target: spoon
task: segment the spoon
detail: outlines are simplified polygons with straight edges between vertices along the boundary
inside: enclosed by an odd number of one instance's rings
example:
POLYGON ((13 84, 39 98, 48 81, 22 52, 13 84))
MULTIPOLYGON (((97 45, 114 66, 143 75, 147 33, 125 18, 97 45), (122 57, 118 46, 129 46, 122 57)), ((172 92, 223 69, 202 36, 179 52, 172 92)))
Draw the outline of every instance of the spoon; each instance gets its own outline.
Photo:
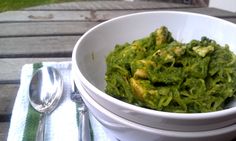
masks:
POLYGON ((55 68, 51 67, 43 67, 36 71, 31 80, 29 88, 29 100, 32 106, 36 111, 40 112, 40 118, 38 127, 36 135, 36 141, 44 141, 45 126, 45 122, 47 118, 47 114, 48 116, 57 106, 59 102, 62 95, 63 87, 63 82, 62 78, 60 74, 55 68))

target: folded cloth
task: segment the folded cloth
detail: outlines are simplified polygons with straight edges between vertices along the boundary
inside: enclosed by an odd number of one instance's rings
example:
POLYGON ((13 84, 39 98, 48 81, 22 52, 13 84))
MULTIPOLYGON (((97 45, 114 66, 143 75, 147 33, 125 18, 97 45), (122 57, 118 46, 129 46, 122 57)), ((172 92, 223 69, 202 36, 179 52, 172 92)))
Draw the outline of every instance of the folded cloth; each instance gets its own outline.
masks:
MULTIPOLYGON (((58 69, 61 74, 63 78, 64 85, 63 92, 63 96, 60 104, 48 117, 46 123, 46 128, 45 141, 78 141, 78 132, 79 134, 77 123, 78 118, 79 114, 76 109, 76 104, 70 99, 71 89, 71 62, 43 62, 43 63, 31 64, 27 64, 22 67, 20 86, 17 94, 12 113, 11 121, 8 136, 8 141, 31 141, 35 140, 36 133, 39 121, 40 114, 32 108, 33 107, 29 104, 28 95, 28 90, 31 78, 33 73, 39 68, 43 66, 51 66, 58 69)), ((90 126, 91 130, 90 133, 92 141, 111 141, 104 131, 103 128, 97 120, 90 114, 90 126)))

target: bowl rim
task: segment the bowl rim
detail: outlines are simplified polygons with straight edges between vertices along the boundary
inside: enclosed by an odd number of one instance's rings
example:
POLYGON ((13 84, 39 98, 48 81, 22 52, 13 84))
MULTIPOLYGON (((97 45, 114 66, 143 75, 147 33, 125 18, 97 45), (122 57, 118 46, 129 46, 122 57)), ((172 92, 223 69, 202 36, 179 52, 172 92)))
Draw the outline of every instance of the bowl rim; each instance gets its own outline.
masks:
POLYGON ((135 111, 141 112, 145 114, 168 118, 174 119, 185 120, 203 119, 208 118, 206 119, 216 118, 220 118, 224 116, 229 115, 236 114, 236 107, 231 108, 218 111, 202 113, 179 113, 160 111, 154 110, 137 106, 124 102, 109 95, 102 91, 97 88, 87 80, 80 70, 78 65, 77 64, 77 54, 79 47, 79 45, 83 40, 89 34, 98 28, 102 26, 110 23, 120 19, 127 18, 131 16, 135 16, 147 14, 166 14, 191 15, 198 16, 215 20, 219 22, 223 22, 225 24, 236 27, 236 24, 233 23, 219 18, 207 15, 197 13, 180 11, 149 11, 147 12, 141 12, 130 14, 125 15, 117 17, 111 19, 101 23, 95 26, 90 29, 80 37, 80 38, 76 43, 72 52, 72 68, 76 71, 79 78, 81 82, 88 87, 97 95, 108 101, 112 101, 118 105, 120 105, 129 109, 135 111))

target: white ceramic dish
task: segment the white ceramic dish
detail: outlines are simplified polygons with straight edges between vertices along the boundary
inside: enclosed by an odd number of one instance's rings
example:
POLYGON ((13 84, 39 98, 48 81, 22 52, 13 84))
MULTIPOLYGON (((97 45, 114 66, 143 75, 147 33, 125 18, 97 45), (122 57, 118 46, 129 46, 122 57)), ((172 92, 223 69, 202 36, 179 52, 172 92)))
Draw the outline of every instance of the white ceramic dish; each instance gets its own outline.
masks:
POLYGON ((90 111, 94 116, 104 127, 106 132, 111 136, 116 139, 123 141, 157 141, 190 141, 188 140, 195 141, 230 141, 234 138, 236 137, 236 124, 226 127, 214 130, 195 132, 190 132, 170 131, 166 130, 156 129, 138 124, 127 120, 112 113, 104 108, 100 105, 93 99, 87 93, 81 85, 80 85, 77 80, 77 85, 79 90, 81 93, 84 100, 90 111))
POLYGON ((87 32, 79 39, 74 48, 72 58, 72 66, 74 73, 74 77, 76 81, 81 81, 81 84, 91 97, 98 103, 113 113, 131 121, 150 127, 169 130, 184 131, 200 131, 221 128, 236 123, 236 108, 235 108, 214 112, 195 114, 186 114, 172 113, 156 111, 139 107, 123 102, 104 93, 105 83, 105 75, 106 67, 105 58, 110 51, 113 50, 116 44, 122 44, 126 42, 130 42, 136 39, 143 38, 160 26, 164 25, 168 27, 175 39, 185 42, 195 39, 199 39, 203 36, 206 36, 215 40, 219 43, 223 45, 227 43, 231 48, 232 51, 236 52, 236 25, 232 23, 216 18, 209 16, 198 14, 182 12, 166 11, 160 11, 158 12, 147 12, 128 15, 119 17, 100 24, 96 26, 87 32))

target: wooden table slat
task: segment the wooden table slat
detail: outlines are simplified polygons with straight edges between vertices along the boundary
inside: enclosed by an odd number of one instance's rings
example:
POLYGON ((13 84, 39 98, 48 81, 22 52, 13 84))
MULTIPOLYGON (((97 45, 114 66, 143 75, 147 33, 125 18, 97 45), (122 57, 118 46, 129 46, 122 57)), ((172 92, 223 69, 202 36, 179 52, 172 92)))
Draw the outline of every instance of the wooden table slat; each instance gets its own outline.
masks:
POLYGON ((0 122, 0 140, 2 141, 6 141, 7 139, 8 131, 10 124, 9 122, 0 122))
POLYGON ((174 3, 159 2, 149 1, 137 1, 133 2, 129 1, 91 1, 89 2, 83 1, 79 2, 73 2, 58 4, 53 4, 40 6, 28 8, 24 9, 27 10, 33 10, 44 11, 61 10, 63 11, 68 10, 80 10, 78 11, 85 10, 113 10, 111 11, 118 10, 126 10, 151 9, 161 9, 180 8, 190 8, 194 6, 184 4, 174 3))
POLYGON ((43 36, 41 37, 27 37, 7 38, 0 38, 0 50, 5 50, 0 52, 0 58, 13 57, 34 57, 60 57, 64 55, 65 56, 70 57, 72 52, 73 48, 80 36, 43 36))
MULTIPOLYGON (((40 62, 51 61, 56 62, 67 61, 71 61, 71 59, 70 57, 64 58, 48 58, 44 57, 46 58, 14 58, 0 59, 0 64, 1 68, 0 75, 0 84, 4 84, 4 83, 8 84, 9 83, 18 84, 20 81, 20 76, 22 67, 24 64, 28 64, 40 62)), ((1 115, 1 111, 0 113, 1 115)))
MULTIPOLYGON (((15 22, 29 22, 50 21, 103 21, 120 16, 134 13, 150 11, 154 11, 155 10, 151 9, 149 10, 133 10, 105 11, 11 11, 0 14, 0 23, 3 22, 1 23, 8 22, 6 23, 15 22)), ((234 13, 217 9, 213 8, 185 8, 181 9, 165 9, 163 10, 175 11, 179 11, 192 12, 204 14, 219 17, 228 17, 233 18, 231 17, 236 17, 236 13, 234 13)), ((155 11, 159 11, 164 9, 156 9, 155 11)))
POLYGON ((39 22, 41 23, 36 22, 16 23, 0 23, 0 27, 1 31, 0 34, 0 38, 3 37, 21 37, 44 36, 57 36, 64 35, 62 36, 69 35, 81 35, 91 28, 99 23, 100 22, 69 22, 65 21, 67 22, 53 22, 55 23, 49 22, 39 22))
MULTIPOLYGON (((67 22, 54 22, 53 24, 50 22, 39 22, 41 23, 36 22, 16 23, 0 23, 0 28, 1 30, 0 34, 0 38, 3 37, 5 38, 10 37, 24 37, 43 36, 62 36, 60 35, 66 36, 64 35, 75 36, 75 35, 79 36, 83 34, 91 28, 100 23, 102 22, 83 22, 73 21, 69 22, 65 21, 67 22)), ((231 22, 236 23, 236 17, 232 18, 222 18, 224 19, 231 22)), ((4 41, 0 41, 0 43, 2 42, 4 41)), ((1 49, 1 44, 0 47, 1 49)))
MULTIPOLYGON (((17 92, 19 88, 19 84, 0 84, 0 114, 1 112, 0 117, 1 118, 1 115, 11 115, 12 110, 15 100, 15 98, 17 94, 17 92)), ((3 116, 2 119, 0 119, 1 122, 0 123, 4 120, 5 120, 7 119, 3 119, 3 116)), ((1 130, 0 132, 1 134, 1 130)))
POLYGON ((236 18, 226 18, 224 19, 228 21, 236 24, 236 18))

